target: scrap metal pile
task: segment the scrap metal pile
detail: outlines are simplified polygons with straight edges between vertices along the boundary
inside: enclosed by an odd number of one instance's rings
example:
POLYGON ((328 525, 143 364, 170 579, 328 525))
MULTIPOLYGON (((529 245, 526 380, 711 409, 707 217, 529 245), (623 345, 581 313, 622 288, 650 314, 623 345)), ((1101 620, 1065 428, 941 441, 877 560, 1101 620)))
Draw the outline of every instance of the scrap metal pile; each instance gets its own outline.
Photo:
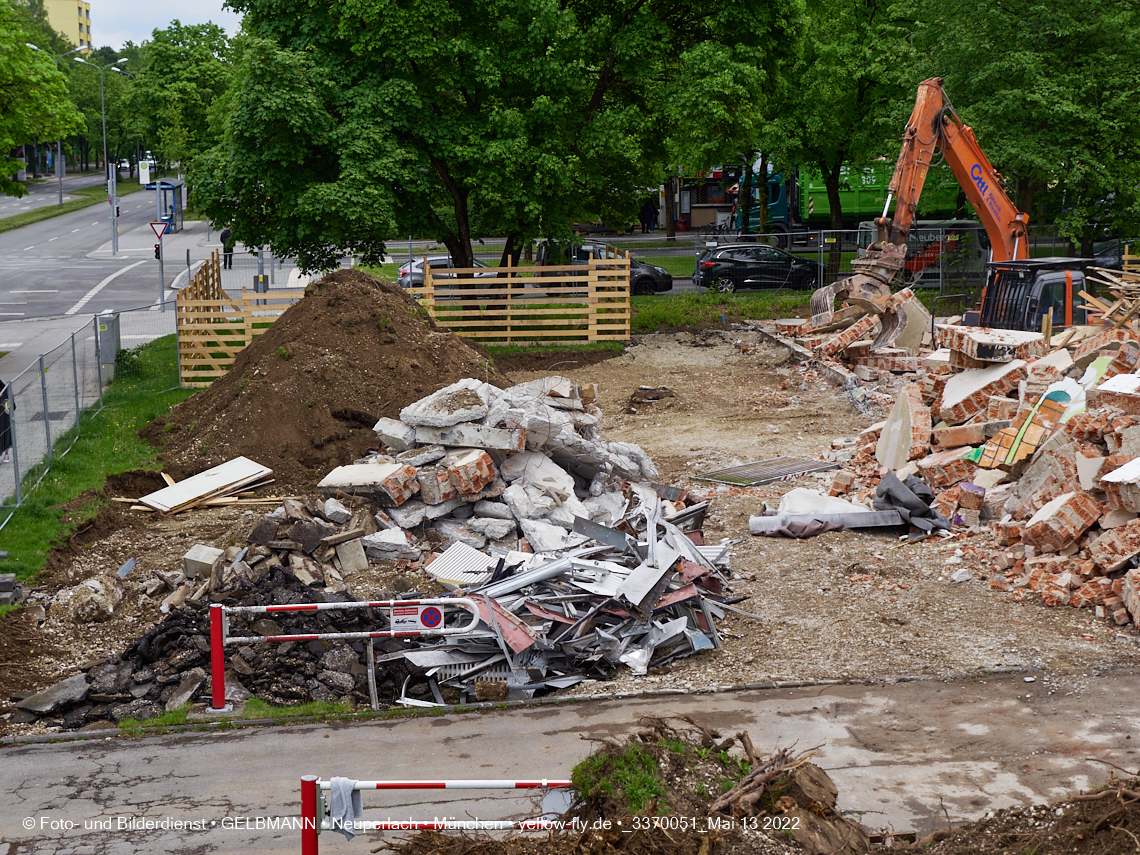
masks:
MULTIPOLYGON (((836 527, 865 528, 881 525, 896 510, 911 524, 912 539, 936 530, 954 538, 955 566, 946 568, 952 582, 981 578, 1013 600, 1034 591, 1046 605, 1088 606, 1117 626, 1140 619, 1140 372, 1140 331, 1132 325, 1078 327, 1054 334, 966 327, 953 322, 936 325, 932 342, 929 325, 906 328, 925 332, 897 347, 872 352, 869 339, 876 319, 851 312, 845 330, 825 332, 789 320, 778 325, 814 351, 817 367, 845 373, 853 387, 861 380, 887 384, 902 381, 887 419, 864 430, 845 450, 826 452, 824 458, 844 463, 820 497, 791 496, 790 513, 753 518, 753 533, 810 534, 836 527), (852 498, 842 507, 831 504, 811 528, 813 500, 852 498)), ((901 291, 902 305, 922 308, 901 291)))

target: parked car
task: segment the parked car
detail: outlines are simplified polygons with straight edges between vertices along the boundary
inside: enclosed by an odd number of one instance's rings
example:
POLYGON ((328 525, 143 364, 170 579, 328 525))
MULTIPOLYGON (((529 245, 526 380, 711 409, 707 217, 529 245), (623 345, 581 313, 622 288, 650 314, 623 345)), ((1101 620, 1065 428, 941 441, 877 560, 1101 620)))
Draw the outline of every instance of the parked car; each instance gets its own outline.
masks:
POLYGON ((728 293, 748 289, 769 289, 784 288, 815 289, 824 279, 824 267, 815 260, 801 258, 777 248, 762 244, 732 244, 707 250, 698 257, 694 277, 694 284, 717 292, 728 293))
MULTIPOLYGON (((399 267, 396 284, 403 288, 418 287, 423 286, 423 272, 424 256, 419 256, 399 267)), ((434 278, 454 278, 454 274, 448 274, 440 272, 455 266, 449 255, 427 256, 427 260, 431 267, 434 278)), ((487 268, 489 272, 474 274, 478 276, 494 277, 496 274, 484 263, 474 259, 473 268, 487 268)))
MULTIPOLYGON (((536 258, 536 266, 542 266, 567 264, 576 265, 585 265, 592 254, 594 258, 605 258, 609 249, 603 244, 587 243, 577 246, 554 243, 547 241, 540 244, 536 258)), ((673 286, 673 275, 663 267, 650 264, 631 258, 630 282, 631 294, 640 295, 648 295, 671 290, 673 286)))

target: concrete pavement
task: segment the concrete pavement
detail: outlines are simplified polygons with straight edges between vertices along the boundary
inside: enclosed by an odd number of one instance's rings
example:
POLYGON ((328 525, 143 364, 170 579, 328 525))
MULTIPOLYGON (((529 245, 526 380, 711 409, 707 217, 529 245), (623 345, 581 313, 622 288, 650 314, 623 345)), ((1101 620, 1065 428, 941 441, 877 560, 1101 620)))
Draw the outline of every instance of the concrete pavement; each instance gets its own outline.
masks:
MULTIPOLYGON (((837 781, 840 809, 859 816, 866 826, 925 832, 945 825, 942 804, 954 822, 977 818, 990 809, 1054 800, 1106 778, 1109 768, 1086 758, 1095 757, 1134 769, 1140 730, 1140 674, 1077 676, 1062 684, 1007 675, 956 683, 913 682, 886 686, 828 686, 559 704, 368 723, 307 725, 5 747, 0 753, 0 838, 22 853, 199 853, 217 851, 285 853, 298 851, 298 831, 255 827, 273 817, 295 817, 299 809, 299 777, 308 774, 357 778, 564 777, 591 750, 592 740, 629 734, 643 715, 688 715, 728 736, 747 729, 760 752, 795 743, 801 749, 821 744, 815 760, 837 781), (198 828, 120 830, 120 822, 169 819, 201 823, 198 828), (84 826, 110 821, 108 830, 84 826)), ((535 804, 512 794, 468 796, 462 791, 365 793, 367 819, 521 818, 535 814, 535 804)), ((320 847, 326 852, 360 852, 376 844, 323 834, 320 847)))

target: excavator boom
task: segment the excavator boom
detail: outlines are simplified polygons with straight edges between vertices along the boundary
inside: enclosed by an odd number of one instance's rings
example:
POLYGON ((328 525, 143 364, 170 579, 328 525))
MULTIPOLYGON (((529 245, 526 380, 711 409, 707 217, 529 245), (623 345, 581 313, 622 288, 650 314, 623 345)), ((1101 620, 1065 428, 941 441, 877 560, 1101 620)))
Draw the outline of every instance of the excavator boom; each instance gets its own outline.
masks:
POLYGON ((931 78, 920 83, 915 106, 906 127, 883 216, 876 219, 876 242, 870 246, 865 257, 852 261, 855 274, 816 291, 810 300, 814 323, 825 324, 830 320, 836 299, 844 299, 880 317, 881 331, 871 348, 889 347, 906 327, 906 314, 892 297, 890 285, 905 263, 908 237, 916 216, 916 209, 930 167, 940 152, 976 210, 993 246, 993 261, 1011 261, 1025 258, 1027 215, 1019 211, 1001 188, 1001 179, 979 147, 971 128, 963 124, 944 93, 941 78, 931 78), (893 217, 888 216, 892 200, 896 203, 893 217))

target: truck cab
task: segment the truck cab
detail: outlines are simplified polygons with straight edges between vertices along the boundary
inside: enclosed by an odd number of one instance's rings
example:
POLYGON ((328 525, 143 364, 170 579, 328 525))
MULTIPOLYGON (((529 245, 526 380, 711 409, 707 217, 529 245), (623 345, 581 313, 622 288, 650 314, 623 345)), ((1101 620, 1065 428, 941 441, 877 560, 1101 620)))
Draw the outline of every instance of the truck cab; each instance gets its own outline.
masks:
POLYGON ((1095 259, 1081 258, 1046 257, 986 263, 986 285, 982 295, 981 309, 968 312, 963 316, 963 323, 990 328, 1033 331, 1042 329, 1042 320, 1052 308, 1052 327, 1056 329, 1087 323, 1086 310, 1078 305, 1084 302, 1080 295, 1081 290, 1091 291, 1083 268, 1096 263, 1095 259))

